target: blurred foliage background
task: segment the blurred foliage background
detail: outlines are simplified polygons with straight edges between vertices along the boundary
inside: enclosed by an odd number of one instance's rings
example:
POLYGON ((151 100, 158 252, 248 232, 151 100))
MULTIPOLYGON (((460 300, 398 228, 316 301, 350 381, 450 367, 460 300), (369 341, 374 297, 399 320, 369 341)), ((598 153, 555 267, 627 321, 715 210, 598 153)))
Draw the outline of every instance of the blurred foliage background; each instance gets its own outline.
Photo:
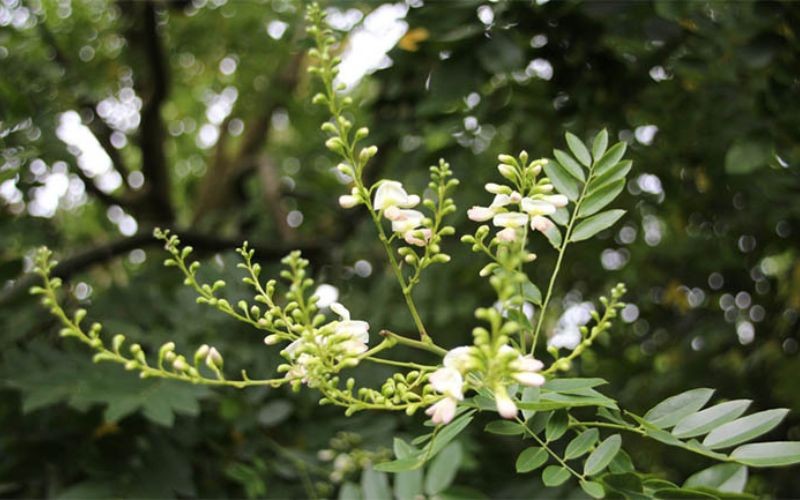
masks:
MULTIPOLYGON (((187 346, 211 341, 225 353, 228 366, 267 376, 279 359, 252 331, 198 305, 177 274, 162 269, 163 253, 150 237, 153 226, 171 227, 208 259, 208 279, 224 278, 240 294, 233 249, 246 238, 269 269, 292 247, 311 257, 317 281, 332 285, 353 313, 379 328, 413 329, 365 213, 339 209, 335 199, 345 190, 321 144, 322 112, 309 103, 315 84, 307 77, 302 4, 285 1, 199 1, 1 0, 0 13, 0 495, 7 497, 305 497, 355 494, 359 483, 368 498, 386 487, 367 465, 390 454, 392 437, 420 432, 421 417, 370 414, 346 418, 336 409, 317 406, 315 393, 278 390, 218 391, 145 380, 114 367, 93 365, 84 348, 59 341, 56 324, 27 293, 31 249, 45 243, 60 255, 59 274, 69 279, 69 304, 90 306, 90 316, 152 348, 171 338, 187 346)), ((774 435, 800 440, 799 344, 800 284, 800 4, 795 2, 711 1, 410 1, 406 3, 328 2, 331 23, 347 35, 343 51, 358 112, 382 150, 368 176, 400 179, 419 191, 425 184, 428 166, 444 156, 463 182, 455 198, 461 209, 487 201, 481 186, 495 176, 496 154, 527 149, 534 157, 548 155, 567 129, 585 138, 604 127, 628 143, 634 162, 633 176, 619 204, 629 212, 615 230, 569 250, 555 306, 596 298, 619 280, 629 285, 624 320, 573 372, 606 378, 623 405, 637 412, 682 389, 716 387, 720 398, 751 397, 754 409, 789 407, 794 411, 774 435)), ((416 294, 429 330, 447 348, 470 341, 473 308, 493 301, 491 287, 474 285, 482 263, 454 238, 449 249, 454 262, 433 270, 416 294)), ((478 422, 460 443, 454 485, 443 496, 542 497, 538 480, 512 473, 521 442, 481 434, 478 422)), ((709 464, 682 452, 629 438, 627 447, 639 467, 678 482, 709 464)), ((758 495, 786 497, 800 493, 797 470, 754 471, 749 489, 758 495)), ((549 276, 555 257, 544 241, 529 272, 540 281, 549 276)), ((455 223, 462 234, 473 228, 461 211, 455 223)), ((364 380, 378 380, 387 373, 362 369, 364 380)), ((547 495, 575 496, 567 487, 547 495)))

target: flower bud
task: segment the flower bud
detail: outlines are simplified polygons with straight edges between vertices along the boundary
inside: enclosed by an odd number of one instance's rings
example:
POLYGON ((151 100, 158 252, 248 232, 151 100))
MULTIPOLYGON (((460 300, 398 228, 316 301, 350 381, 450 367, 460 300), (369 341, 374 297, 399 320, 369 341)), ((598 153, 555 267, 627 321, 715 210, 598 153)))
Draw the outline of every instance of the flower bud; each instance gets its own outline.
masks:
POLYGON ((208 351, 205 361, 207 366, 214 371, 218 371, 222 369, 223 363, 223 359, 220 353, 212 346, 208 351))
POLYGON ((512 165, 516 165, 517 161, 516 160, 513 156, 506 154, 501 154, 499 155, 498 156, 498 161, 502 163, 503 164, 512 165))
POLYGON ((360 202, 359 198, 351 195, 341 195, 338 200, 341 207, 347 209, 357 206, 360 202))
POLYGON ((362 149, 359 154, 359 160, 363 163, 367 162, 371 158, 377 154, 378 150, 377 146, 373 145, 362 149))
POLYGON ((484 186, 486 191, 492 194, 509 194, 513 191, 510 187, 503 185, 495 183, 488 183, 484 186))
POLYGON ((264 343, 267 345, 273 345, 277 344, 281 340, 280 336, 276 334, 271 334, 273 335, 269 335, 264 338, 264 343))
POLYGON ((469 219, 478 222, 483 222, 488 220, 495 216, 495 212, 491 208, 478 206, 474 206, 468 210, 467 213, 469 219))
POLYGON ((505 164, 499 164, 497 168, 500 174, 505 178, 514 181, 516 176, 516 171, 512 166, 505 164))
POLYGON ((495 392, 495 400, 498 413, 504 418, 509 419, 513 419, 517 416, 518 410, 517 406, 508 394, 505 387, 499 386, 495 392))

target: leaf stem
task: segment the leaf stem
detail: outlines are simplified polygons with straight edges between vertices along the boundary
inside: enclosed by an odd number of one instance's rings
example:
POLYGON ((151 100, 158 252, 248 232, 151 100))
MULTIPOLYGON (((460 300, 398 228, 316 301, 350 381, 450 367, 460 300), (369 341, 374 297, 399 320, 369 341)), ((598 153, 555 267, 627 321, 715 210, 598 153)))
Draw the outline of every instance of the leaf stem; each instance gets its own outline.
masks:
POLYGON ((544 323, 545 316, 552 294, 556 280, 560 270, 566 249, 570 241, 575 222, 577 221, 579 211, 594 173, 594 163, 589 170, 589 174, 583 186, 581 193, 576 202, 561 246, 558 255, 554 270, 549 281, 547 290, 539 315, 533 337, 531 349, 531 357, 535 354, 538 338, 544 323))

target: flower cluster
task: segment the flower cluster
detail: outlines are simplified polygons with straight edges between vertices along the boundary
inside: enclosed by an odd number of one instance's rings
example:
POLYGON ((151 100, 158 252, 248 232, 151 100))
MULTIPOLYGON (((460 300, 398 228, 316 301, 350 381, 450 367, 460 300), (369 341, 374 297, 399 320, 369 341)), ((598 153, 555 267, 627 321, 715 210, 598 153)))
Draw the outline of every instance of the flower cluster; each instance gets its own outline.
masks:
POLYGON ((548 339, 548 347, 559 349, 563 348, 571 350, 575 349, 581 342, 583 338, 581 328, 590 322, 592 318, 592 313, 595 309, 593 305, 590 301, 570 306, 560 317, 551 337, 548 339))
POLYGON ((430 222, 421 211, 413 209, 422 201, 418 195, 408 194, 402 184, 398 181, 384 180, 379 185, 375 193, 373 204, 373 208, 380 213, 392 223, 392 231, 404 239, 409 245, 424 246, 431 236, 430 222))
MULTIPOLYGON (((319 378, 329 375, 331 367, 354 366, 359 362, 358 356, 368 350, 369 332, 369 325, 366 321, 352 320, 349 311, 340 303, 332 303, 330 309, 341 318, 333 321, 317 329, 310 329, 288 345, 281 353, 290 363, 279 366, 279 371, 285 371, 288 379, 315 386, 319 378)), ((269 345, 280 341, 281 337, 276 334, 265 337, 265 343, 269 345)))
POLYGON ((491 220, 495 227, 501 228, 497 235, 498 240, 505 242, 517 241, 520 230, 529 225, 532 230, 544 233, 555 227, 553 221, 548 217, 556 213, 557 209, 567 206, 568 198, 561 194, 554 193, 554 187, 547 177, 539 177, 546 160, 540 159, 527 164, 528 153, 522 152, 519 160, 508 155, 500 155, 498 169, 501 175, 511 182, 513 186, 503 184, 489 183, 484 186, 489 193, 496 195, 489 206, 474 206, 468 210, 468 217, 477 223, 491 220))
POLYGON ((467 373, 474 373, 481 384, 488 383, 494 393, 497 410, 502 417, 512 419, 516 417, 518 412, 516 404, 508 393, 507 386, 513 383, 518 383, 526 386, 535 387, 543 385, 545 381, 544 376, 538 372, 544 367, 543 363, 529 355, 523 355, 509 345, 505 344, 500 346, 495 355, 487 356, 478 346, 461 346, 450 350, 444 358, 442 367, 431 374, 428 380, 435 391, 444 396, 425 411, 436 425, 450 422, 455 415, 458 403, 463 400, 465 390, 469 385, 466 381, 467 373))

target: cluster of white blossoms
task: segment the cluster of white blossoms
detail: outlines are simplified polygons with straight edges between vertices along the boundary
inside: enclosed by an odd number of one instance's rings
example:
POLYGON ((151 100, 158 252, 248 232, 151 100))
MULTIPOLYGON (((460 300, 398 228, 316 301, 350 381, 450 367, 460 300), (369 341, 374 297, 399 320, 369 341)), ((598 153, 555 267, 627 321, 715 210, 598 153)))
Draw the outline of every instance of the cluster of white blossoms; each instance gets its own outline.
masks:
MULTIPOLYGON (((287 378, 313 386, 316 373, 322 376, 326 375, 326 367, 345 364, 349 366, 353 366, 358 363, 358 356, 368 350, 369 332, 369 324, 365 321, 351 319, 349 311, 340 303, 334 303, 330 305, 330 310, 339 316, 340 320, 334 320, 318 329, 308 332, 288 345, 281 353, 290 363, 282 365, 277 369, 287 372, 287 378)), ((279 342, 282 337, 276 333, 265 338, 265 343, 269 345, 279 342)))
MULTIPOLYGON (((543 233, 554 227, 553 221, 547 217, 554 214, 558 208, 565 207, 568 203, 568 198, 561 194, 553 194, 554 187, 546 177, 537 181, 536 177, 541 173, 542 167, 546 160, 536 160, 520 171, 507 163, 502 163, 497 167, 502 175, 518 184, 527 184, 524 196, 519 190, 506 185, 491 183, 485 184, 485 189, 495 196, 490 206, 474 206, 468 210, 468 217, 472 220, 478 222, 492 221, 495 226, 501 229, 496 236, 500 241, 511 242, 517 240, 520 230, 529 224, 531 229, 543 233), (526 182, 519 182, 523 176, 527 177, 526 182)), ((501 161, 506 159, 506 155, 501 155, 501 161)))
POLYGON ((551 336, 548 341, 548 347, 559 349, 564 348, 570 350, 574 350, 581 342, 583 338, 581 328, 588 323, 592 318, 592 313, 595 309, 591 302, 584 302, 582 303, 573 305, 567 308, 561 316, 551 336))
MULTIPOLYGON (((401 182, 390 180, 382 180, 378 186, 373 201, 373 209, 379 212, 392 223, 392 231, 400 236, 409 244, 419 246, 424 246, 431 236, 431 229, 424 226, 428 225, 424 214, 418 210, 413 209, 422 201, 418 195, 410 194, 406 191, 401 182)), ((363 202, 357 188, 355 186, 350 195, 340 196, 339 203, 344 208, 351 208, 363 202)))
POLYGON ((443 365, 429 376, 428 380, 435 391, 445 396, 426 410, 434 424, 447 424, 454 418, 458 403, 464 399, 465 381, 466 374, 473 371, 479 372, 483 367, 491 366, 491 370, 500 372, 496 378, 502 382, 493 384, 497 412, 504 418, 512 419, 517 416, 518 408, 509 395, 506 387, 507 383, 518 383, 526 386, 537 387, 545 384, 545 377, 538 372, 544 367, 543 363, 529 355, 523 355, 509 345, 502 345, 493 360, 481 360, 481 350, 475 346, 461 346, 450 350, 444 358, 443 365))

